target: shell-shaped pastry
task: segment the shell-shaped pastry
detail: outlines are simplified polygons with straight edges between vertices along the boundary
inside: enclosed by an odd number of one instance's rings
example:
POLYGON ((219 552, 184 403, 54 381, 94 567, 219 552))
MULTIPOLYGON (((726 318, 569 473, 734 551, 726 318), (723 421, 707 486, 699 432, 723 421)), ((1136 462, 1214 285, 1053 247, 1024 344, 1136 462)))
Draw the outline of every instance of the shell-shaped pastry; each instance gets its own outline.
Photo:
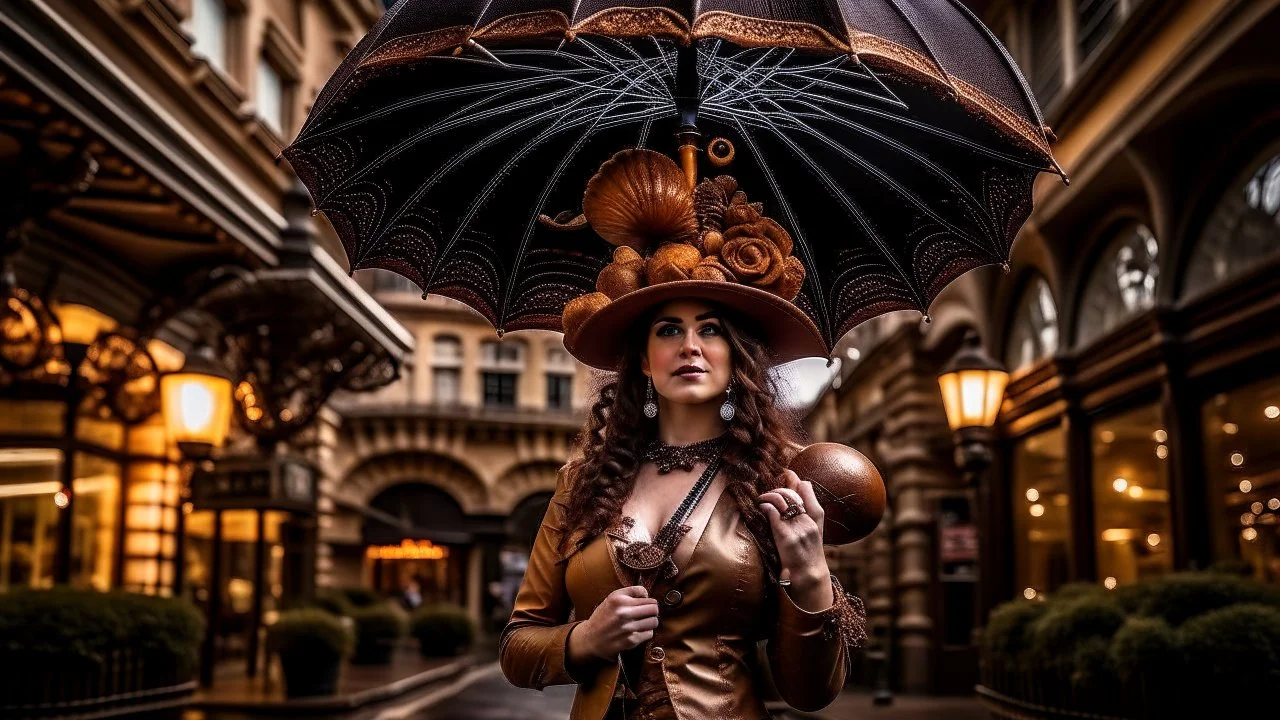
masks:
POLYGON ((695 246, 685 243, 667 243, 660 246, 649 259, 646 266, 646 276, 649 285, 673 281, 689 279, 690 274, 702 259, 702 255, 695 246))
POLYGON ((583 200, 583 211, 592 228, 603 238, 614 245, 631 247, 641 252, 663 242, 693 242, 697 237, 697 223, 692 196, 684 173, 670 157, 651 150, 633 149, 620 151, 603 164, 587 185, 583 200))

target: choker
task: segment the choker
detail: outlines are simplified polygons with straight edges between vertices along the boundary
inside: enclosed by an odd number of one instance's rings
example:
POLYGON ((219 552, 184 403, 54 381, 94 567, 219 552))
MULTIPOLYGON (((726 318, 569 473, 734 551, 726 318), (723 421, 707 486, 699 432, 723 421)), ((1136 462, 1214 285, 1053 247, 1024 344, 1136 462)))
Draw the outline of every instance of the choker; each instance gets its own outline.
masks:
POLYGON ((719 436, 687 445, 670 445, 658 440, 652 441, 644 451, 641 461, 652 462, 656 465, 659 474, 666 474, 677 468, 684 470, 691 470, 696 462, 710 463, 720 457, 728 433, 727 431, 719 436))

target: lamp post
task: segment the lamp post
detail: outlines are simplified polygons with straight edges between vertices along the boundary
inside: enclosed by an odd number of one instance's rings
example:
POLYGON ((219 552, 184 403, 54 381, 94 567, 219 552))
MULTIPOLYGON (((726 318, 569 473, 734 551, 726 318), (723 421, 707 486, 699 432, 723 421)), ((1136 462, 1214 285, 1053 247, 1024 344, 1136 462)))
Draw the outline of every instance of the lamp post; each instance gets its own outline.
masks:
POLYGON ((56 584, 68 584, 71 580, 71 574, 75 495, 74 491, 76 426, 81 404, 88 390, 80 381, 78 372, 88 353, 90 347, 101 333, 110 331, 115 324, 111 318, 89 307, 76 304, 60 304, 51 308, 57 322, 56 329, 51 329, 50 339, 61 344, 64 358, 69 368, 66 397, 67 407, 64 417, 64 454, 61 469, 61 487, 54 497, 55 504, 59 511, 56 526, 57 539, 53 567, 53 579, 56 584))
MULTIPOLYGON (((174 596, 181 595, 184 577, 185 521, 189 484, 198 463, 210 463, 215 450, 224 445, 229 431, 232 408, 232 381, 229 374, 218 364, 211 348, 207 345, 200 345, 188 356, 182 370, 161 377, 162 411, 168 437, 179 449, 185 460, 179 508, 175 530, 178 540, 174 568, 174 596)), ((201 654, 200 682, 205 688, 212 684, 214 647, 221 602, 221 592, 217 585, 221 572, 222 561, 220 515, 215 520, 210 575, 206 633, 201 654)))
POLYGON ((978 537, 978 582, 974 629, 975 639, 983 625, 994 583, 994 568, 989 554, 993 539, 988 521, 990 517, 990 485, 987 472, 993 460, 993 431, 1010 373, 1002 365, 987 355, 976 332, 971 330, 966 333, 961 348, 938 376, 946 415, 956 443, 955 462, 962 472, 965 482, 976 491, 973 515, 978 537))

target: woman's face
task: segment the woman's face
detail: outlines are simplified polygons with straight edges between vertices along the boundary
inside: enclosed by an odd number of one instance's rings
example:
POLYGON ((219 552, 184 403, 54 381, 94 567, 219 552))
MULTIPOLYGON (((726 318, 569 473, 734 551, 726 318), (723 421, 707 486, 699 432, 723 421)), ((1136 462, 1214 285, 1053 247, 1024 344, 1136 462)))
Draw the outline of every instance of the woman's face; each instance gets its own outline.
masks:
POLYGON ((679 300, 670 302, 660 307, 648 329, 647 348, 641 363, 642 371, 653 380, 656 393, 669 401, 684 404, 700 404, 724 399, 732 371, 730 346, 718 311, 707 303, 697 300, 679 300))

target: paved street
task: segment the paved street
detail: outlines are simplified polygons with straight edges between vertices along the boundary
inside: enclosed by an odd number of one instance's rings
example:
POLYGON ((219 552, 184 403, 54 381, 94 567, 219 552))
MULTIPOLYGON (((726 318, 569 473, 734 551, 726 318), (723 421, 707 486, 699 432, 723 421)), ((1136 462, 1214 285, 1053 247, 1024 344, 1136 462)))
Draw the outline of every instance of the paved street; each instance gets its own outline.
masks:
MULTIPOLYGON (((552 686, 541 692, 513 687, 504 678, 498 665, 493 663, 478 667, 447 686, 407 698, 391 707, 360 715, 361 720, 564 720, 568 715, 574 692, 574 686, 552 686)), ((822 712, 810 715, 798 714, 799 717, 827 720, 921 720, 937 718, 952 720, 985 720, 988 716, 972 698, 895 697, 894 703, 886 708, 873 706, 869 692, 847 692, 822 712)))
POLYGON ((419 697, 409 699, 395 707, 378 712, 371 720, 564 720, 568 715, 576 687, 571 685, 553 686, 541 691, 517 688, 508 683, 497 662, 477 667, 447 687, 436 689, 419 697))

